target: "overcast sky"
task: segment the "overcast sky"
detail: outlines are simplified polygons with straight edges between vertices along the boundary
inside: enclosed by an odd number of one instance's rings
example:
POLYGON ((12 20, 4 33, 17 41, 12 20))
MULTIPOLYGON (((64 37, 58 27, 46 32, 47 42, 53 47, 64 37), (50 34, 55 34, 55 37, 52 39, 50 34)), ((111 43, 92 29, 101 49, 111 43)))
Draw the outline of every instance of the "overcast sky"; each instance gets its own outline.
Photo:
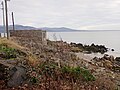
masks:
MULTIPOLYGON (((33 26, 38 27, 66 27, 76 29, 107 29, 120 30, 120 0, 10 0, 12 1, 8 2, 9 7, 9 24, 11 24, 11 12, 13 11, 15 15, 15 23, 17 24, 33 26)), ((1 20, 2 18, 2 12, 0 9, 0 24, 2 24, 1 20)))

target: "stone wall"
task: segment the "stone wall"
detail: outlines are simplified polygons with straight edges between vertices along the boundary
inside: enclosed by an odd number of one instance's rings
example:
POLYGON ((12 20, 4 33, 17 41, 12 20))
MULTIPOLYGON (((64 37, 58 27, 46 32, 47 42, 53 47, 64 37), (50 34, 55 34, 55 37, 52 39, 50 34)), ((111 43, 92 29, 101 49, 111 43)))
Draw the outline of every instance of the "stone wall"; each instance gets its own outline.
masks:
POLYGON ((46 37, 46 31, 38 30, 14 30, 16 31, 10 30, 10 37, 14 37, 24 40, 28 40, 39 43, 43 44, 47 44, 46 37))

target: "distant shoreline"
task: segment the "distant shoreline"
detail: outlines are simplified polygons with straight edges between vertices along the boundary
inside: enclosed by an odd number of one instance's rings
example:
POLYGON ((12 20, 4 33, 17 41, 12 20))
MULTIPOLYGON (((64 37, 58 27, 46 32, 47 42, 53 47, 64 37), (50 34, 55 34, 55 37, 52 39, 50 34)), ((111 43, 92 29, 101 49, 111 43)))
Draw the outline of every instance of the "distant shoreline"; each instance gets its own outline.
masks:
POLYGON ((76 30, 74 31, 46 31, 49 32, 120 32, 120 30, 77 30, 79 31, 76 30))
MULTIPOLYGON (((103 32, 108 31, 106 32, 111 31, 120 31, 120 30, 84 30, 80 29, 82 30, 76 29, 75 29, 64 27, 51 27, 53 28, 49 27, 42 27, 38 28, 30 26, 19 25, 15 25, 15 30, 44 30, 48 32, 101 32, 105 31, 103 32)), ((0 25, 0 33, 4 33, 4 29, 3 26, 0 25)), ((9 30, 12 30, 13 26, 12 28, 12 25, 9 25, 9 30)))

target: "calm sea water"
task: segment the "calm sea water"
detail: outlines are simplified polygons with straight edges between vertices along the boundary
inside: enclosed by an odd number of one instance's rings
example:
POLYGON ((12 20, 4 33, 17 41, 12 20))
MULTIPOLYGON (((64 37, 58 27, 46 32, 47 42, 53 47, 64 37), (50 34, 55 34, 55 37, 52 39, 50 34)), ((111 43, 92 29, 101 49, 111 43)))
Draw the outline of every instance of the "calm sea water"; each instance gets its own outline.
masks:
POLYGON ((99 31, 95 31, 93 32, 48 32, 47 34, 47 38, 51 40, 58 40, 63 39, 61 40, 65 41, 69 43, 72 42, 85 44, 89 44, 89 45, 93 43, 95 44, 104 45, 108 48, 116 50, 113 52, 108 52, 108 54, 116 56, 119 56, 120 58, 120 31, 101 31, 97 32, 99 31))

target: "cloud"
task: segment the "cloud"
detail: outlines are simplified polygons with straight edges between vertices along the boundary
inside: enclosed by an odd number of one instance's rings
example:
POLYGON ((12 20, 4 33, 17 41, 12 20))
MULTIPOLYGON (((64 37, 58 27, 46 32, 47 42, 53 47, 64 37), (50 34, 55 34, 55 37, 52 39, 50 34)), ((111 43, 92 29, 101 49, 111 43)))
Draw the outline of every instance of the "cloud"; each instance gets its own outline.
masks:
MULTIPOLYGON (((120 0, 12 0, 8 3, 9 13, 9 23, 11 23, 11 12, 13 11, 15 15, 15 23, 18 24, 30 25, 38 27, 62 27, 68 27, 78 29, 80 29, 84 27, 91 27, 90 29, 95 29, 91 26, 95 26, 97 30, 102 28, 99 26, 106 25, 106 28, 104 29, 109 29, 110 26, 113 30, 115 28, 110 24, 114 24, 114 27, 115 25, 118 30, 120 28, 117 26, 120 21, 120 9, 119 11, 120 5, 120 0)), ((1 15, 0 17, 1 19, 1 15)))

